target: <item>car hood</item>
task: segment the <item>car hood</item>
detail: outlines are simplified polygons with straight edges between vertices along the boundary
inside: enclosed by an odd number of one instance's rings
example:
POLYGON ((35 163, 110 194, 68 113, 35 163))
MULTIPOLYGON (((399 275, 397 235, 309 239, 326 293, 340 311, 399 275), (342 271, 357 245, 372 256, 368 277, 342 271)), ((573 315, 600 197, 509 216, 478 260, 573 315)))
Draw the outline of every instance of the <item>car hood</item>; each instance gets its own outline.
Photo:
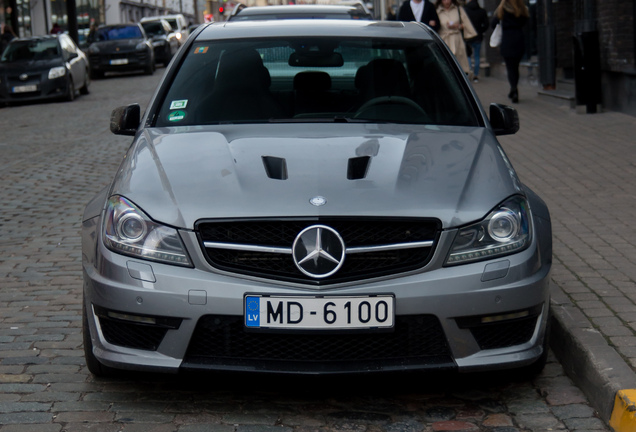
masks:
POLYGON ((51 68, 64 65, 63 59, 59 58, 53 59, 38 60, 24 61, 19 61, 8 63, 0 63, 0 73, 4 73, 10 75, 14 75, 24 73, 31 74, 44 72, 44 71, 48 72, 51 68))
POLYGON ((118 52, 127 52, 134 51, 139 43, 144 42, 144 39, 141 38, 137 39, 124 39, 108 41, 93 42, 98 48, 100 54, 106 54, 118 52))
POLYGON ((131 200, 157 222, 192 230, 197 220, 209 218, 297 217, 342 216, 429 217, 440 219, 445 228, 460 226, 481 219, 499 203, 511 195, 521 192, 521 186, 511 165, 492 133, 486 128, 450 127, 419 127, 415 132, 413 126, 356 124, 290 125, 286 124, 207 127, 149 128, 139 135, 127 155, 113 184, 111 194, 119 194, 131 200), (318 207, 309 203, 313 197, 323 197, 325 202, 318 207))

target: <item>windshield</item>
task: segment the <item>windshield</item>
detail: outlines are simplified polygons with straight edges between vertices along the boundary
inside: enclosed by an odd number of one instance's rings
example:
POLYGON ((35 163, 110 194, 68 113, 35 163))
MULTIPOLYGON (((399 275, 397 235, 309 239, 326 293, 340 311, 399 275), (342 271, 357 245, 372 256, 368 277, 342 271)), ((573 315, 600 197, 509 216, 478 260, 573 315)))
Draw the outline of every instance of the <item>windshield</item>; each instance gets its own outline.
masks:
POLYGON ((45 40, 32 40, 16 41, 10 44, 2 55, 1 61, 5 63, 24 61, 47 60, 54 59, 60 56, 60 52, 58 47, 58 43, 56 39, 47 39, 45 40))
POLYGON ((161 22, 154 22, 150 21, 152 22, 146 22, 142 23, 143 28, 147 35, 151 37, 153 36, 166 34, 165 30, 162 25, 161 22))
POLYGON ((98 30, 98 41, 107 41, 129 39, 139 39, 143 37, 140 28, 137 26, 128 26, 122 27, 119 26, 115 27, 103 27, 98 30))
POLYGON ((265 39, 201 42, 191 47, 164 99, 156 120, 156 126, 173 126, 230 123, 296 122, 379 122, 475 126, 479 124, 473 103, 459 81, 460 73, 433 41, 394 39, 361 39, 287 37, 279 40, 265 39))
POLYGON ((176 19, 166 19, 166 20, 171 25, 172 29, 177 30, 179 29, 178 24, 176 19))

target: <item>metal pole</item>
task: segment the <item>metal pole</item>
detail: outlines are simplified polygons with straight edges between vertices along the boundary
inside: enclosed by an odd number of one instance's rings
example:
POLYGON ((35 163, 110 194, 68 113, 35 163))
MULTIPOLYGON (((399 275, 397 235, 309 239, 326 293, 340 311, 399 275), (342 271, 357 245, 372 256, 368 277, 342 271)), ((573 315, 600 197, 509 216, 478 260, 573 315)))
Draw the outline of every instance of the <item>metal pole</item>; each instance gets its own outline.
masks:
POLYGON ((77 14, 76 1, 74 0, 67 0, 68 29, 69 35, 75 43, 79 45, 78 24, 77 18, 77 14))
POLYGON ((545 90, 556 89, 556 66, 555 29, 553 21, 552 8, 552 0, 537 0, 537 46, 539 57, 540 81, 545 90))

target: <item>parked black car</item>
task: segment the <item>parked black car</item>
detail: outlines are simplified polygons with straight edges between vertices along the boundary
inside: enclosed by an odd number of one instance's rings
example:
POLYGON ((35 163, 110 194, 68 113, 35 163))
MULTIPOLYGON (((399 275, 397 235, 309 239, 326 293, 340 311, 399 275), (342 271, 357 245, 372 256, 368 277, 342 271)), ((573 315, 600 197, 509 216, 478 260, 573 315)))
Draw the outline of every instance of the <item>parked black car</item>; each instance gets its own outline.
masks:
POLYGON ((167 66, 173 56, 179 48, 179 42, 175 32, 166 20, 160 19, 162 20, 140 22, 147 35, 151 39, 155 57, 155 62, 167 66))
POLYGON ((33 37, 21 39, 15 39, 10 43, 0 59, 0 102, 5 103, 46 99, 63 99, 71 101, 75 98, 78 89, 83 94, 88 94, 90 81, 89 74, 89 63, 86 56, 67 34, 56 35, 33 37))
POLYGON ((154 52, 151 41, 140 24, 119 24, 117 25, 105 25, 98 28, 95 39, 91 41, 88 51, 91 68, 91 76, 96 77, 103 77, 105 72, 121 72, 141 70, 150 75, 154 72, 155 68, 154 52))

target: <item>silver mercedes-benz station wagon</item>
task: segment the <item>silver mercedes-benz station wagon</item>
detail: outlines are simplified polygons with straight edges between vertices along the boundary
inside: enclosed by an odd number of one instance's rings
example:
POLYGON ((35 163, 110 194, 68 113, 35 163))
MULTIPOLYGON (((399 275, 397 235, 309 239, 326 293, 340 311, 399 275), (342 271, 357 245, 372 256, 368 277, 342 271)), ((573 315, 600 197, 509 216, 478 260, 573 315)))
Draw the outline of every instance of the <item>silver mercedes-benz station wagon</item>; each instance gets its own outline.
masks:
POLYGON ((546 359, 552 248, 550 215, 545 203, 520 180, 495 136, 514 133, 520 128, 516 110, 493 103, 487 115, 449 50, 433 31, 417 23, 346 20, 268 20, 209 24, 198 28, 174 59, 144 114, 136 104, 113 110, 111 131, 135 137, 112 183, 89 203, 83 216, 84 344, 87 367, 98 376, 124 370, 169 372, 207 370, 309 373, 343 373, 432 369, 475 371, 508 368, 540 370, 546 359))

